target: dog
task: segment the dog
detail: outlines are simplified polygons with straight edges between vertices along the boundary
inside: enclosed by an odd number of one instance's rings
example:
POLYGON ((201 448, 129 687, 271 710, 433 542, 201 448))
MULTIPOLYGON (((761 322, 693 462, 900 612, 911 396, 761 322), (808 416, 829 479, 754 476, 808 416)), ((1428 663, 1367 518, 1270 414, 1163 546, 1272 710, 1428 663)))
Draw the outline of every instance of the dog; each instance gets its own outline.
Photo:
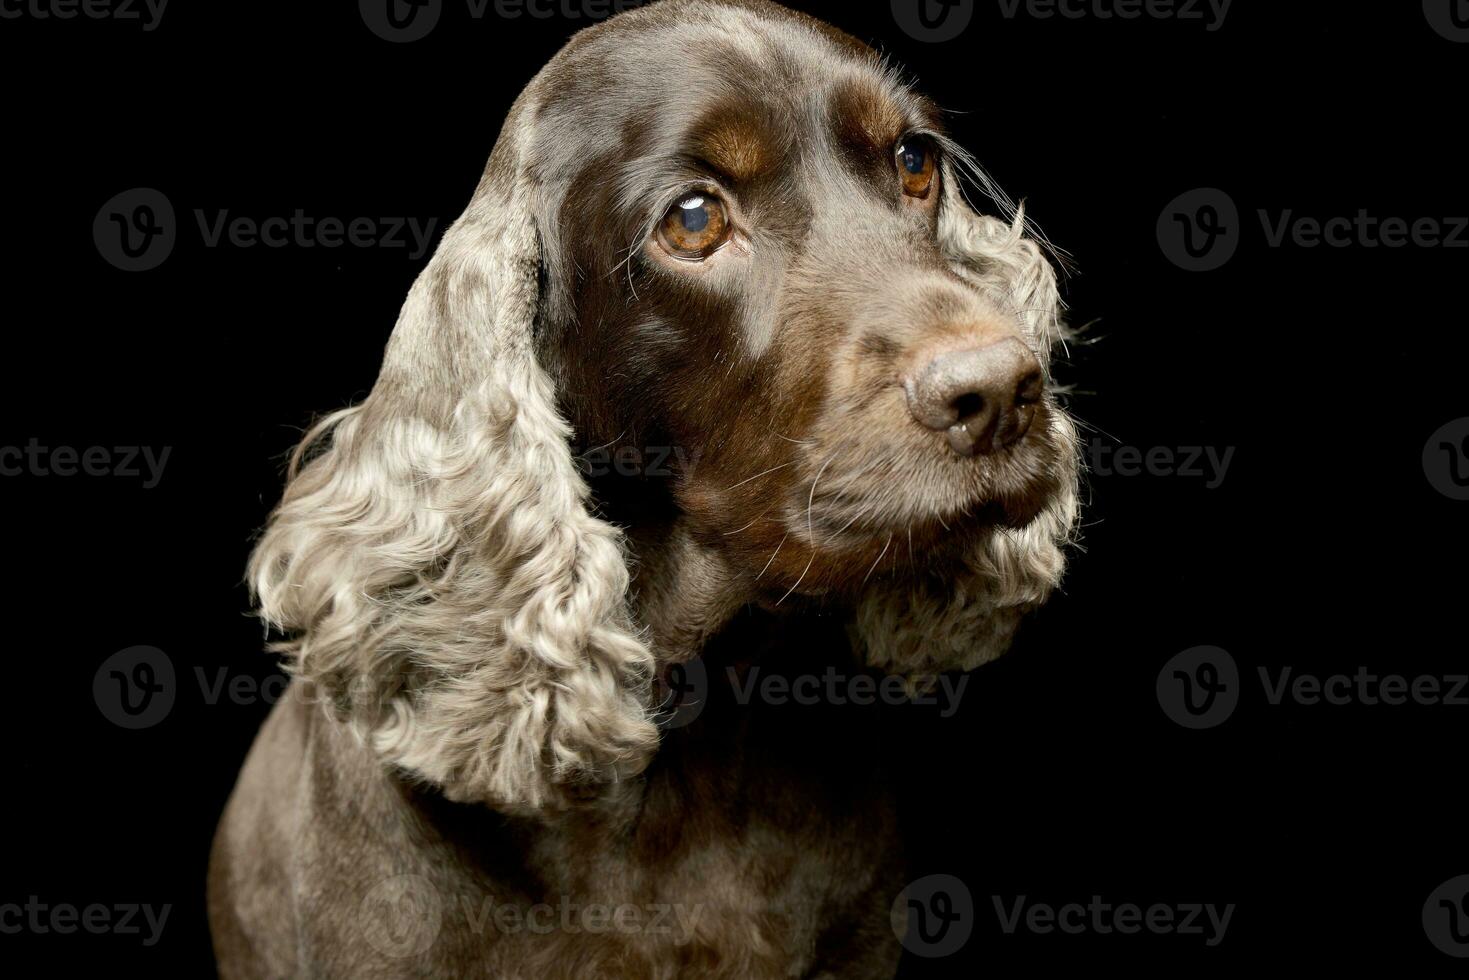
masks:
POLYGON ((892 977, 901 954, 903 863, 881 714, 823 703, 782 707, 738 695, 753 670, 870 672, 919 690, 939 671, 971 669, 999 655, 1061 579, 1077 521, 1078 440, 1051 374, 1051 349, 1064 336, 1054 270, 1021 213, 979 214, 964 197, 973 161, 945 135, 941 114, 861 42, 766 0, 662 0, 578 33, 515 102, 472 199, 408 294, 369 397, 318 422, 295 452, 287 487, 252 555, 248 580, 295 678, 256 739, 215 837, 208 888, 211 931, 222 977, 892 977), (635 463, 649 447, 666 447, 665 468, 589 466, 599 452, 635 463), (671 672, 704 679, 697 696, 670 710, 671 672))

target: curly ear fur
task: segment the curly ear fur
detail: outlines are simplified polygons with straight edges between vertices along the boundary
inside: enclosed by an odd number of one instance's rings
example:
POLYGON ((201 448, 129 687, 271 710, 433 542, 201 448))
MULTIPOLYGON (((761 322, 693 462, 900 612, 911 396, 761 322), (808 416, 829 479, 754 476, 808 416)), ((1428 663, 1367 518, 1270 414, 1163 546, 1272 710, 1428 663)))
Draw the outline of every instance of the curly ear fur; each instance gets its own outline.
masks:
MULTIPOLYGON (((1022 529, 998 528, 979 538, 963 557, 959 573, 950 568, 902 584, 874 590, 858 605, 854 628, 869 664, 914 678, 946 669, 971 669, 1005 653, 1023 616, 1045 602, 1062 577, 1066 563, 1065 547, 1072 541, 1078 516, 1079 441, 1073 421, 1056 405, 1050 414, 1053 443, 1058 447, 1054 491, 1043 511, 1022 529)), ((1054 271, 1036 241, 1026 237, 1022 208, 1011 224, 977 213, 965 202, 954 173, 949 169, 938 234, 956 273, 987 293, 1016 316, 1049 375, 1050 346, 1065 336, 1054 271)))
POLYGON ((366 402, 325 419, 308 434, 293 460, 289 485, 250 561, 250 580, 264 619, 290 636, 280 645, 299 674, 317 685, 385 762, 461 801, 481 801, 511 812, 561 808, 585 798, 599 786, 638 774, 656 748, 657 733, 645 710, 653 662, 626 609, 628 573, 620 532, 587 512, 587 488, 571 460, 568 426, 556 411, 552 382, 536 361, 532 334, 539 302, 540 246, 531 204, 536 190, 523 178, 518 146, 531 114, 519 105, 512 113, 471 204, 447 234, 406 300, 388 347, 379 379, 366 402))

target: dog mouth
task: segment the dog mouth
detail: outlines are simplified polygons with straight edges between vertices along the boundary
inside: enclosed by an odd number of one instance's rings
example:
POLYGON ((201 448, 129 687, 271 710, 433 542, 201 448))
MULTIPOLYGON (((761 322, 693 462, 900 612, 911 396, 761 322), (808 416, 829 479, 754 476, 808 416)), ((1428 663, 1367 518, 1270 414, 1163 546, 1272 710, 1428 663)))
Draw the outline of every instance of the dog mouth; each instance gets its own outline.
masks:
POLYGON ((1002 528, 1019 528, 1030 524, 1043 510, 1049 499, 1048 494, 980 502, 955 514, 935 514, 896 521, 852 521, 839 513, 814 507, 788 532, 760 571, 758 604, 773 609, 795 596, 810 599, 856 598, 872 583, 905 578, 925 569, 932 571, 954 561, 957 568, 975 541, 1002 528))
POLYGON ((1039 419, 1029 434, 1011 444, 981 455, 929 452, 901 451, 862 458, 856 453, 831 450, 811 477, 797 482, 786 510, 786 526, 820 550, 859 549, 896 533, 928 543, 996 528, 1022 528, 1034 520, 1061 489, 1062 456, 1045 433, 1045 424, 1039 419))
POLYGON ((999 528, 1020 529, 1028 525, 1042 513, 1054 490, 1051 486, 1037 486, 996 499, 977 500, 959 509, 921 513, 905 511, 891 514, 866 516, 850 501, 829 501, 822 507, 812 506, 805 518, 796 520, 792 529, 807 538, 809 544, 824 551, 838 552, 863 549, 896 534, 924 548, 937 546, 947 541, 966 540, 976 534, 999 528))
POLYGON ((856 598, 876 581, 893 581, 954 562, 958 568, 977 541, 998 531, 1027 527, 1063 494, 1068 464, 1050 440, 1029 437, 1004 452, 976 458, 906 455, 896 459, 843 459, 828 449, 826 456, 812 455, 812 475, 792 481, 774 536, 764 540, 765 552, 750 555, 763 605, 774 607, 796 596, 812 599, 856 598))

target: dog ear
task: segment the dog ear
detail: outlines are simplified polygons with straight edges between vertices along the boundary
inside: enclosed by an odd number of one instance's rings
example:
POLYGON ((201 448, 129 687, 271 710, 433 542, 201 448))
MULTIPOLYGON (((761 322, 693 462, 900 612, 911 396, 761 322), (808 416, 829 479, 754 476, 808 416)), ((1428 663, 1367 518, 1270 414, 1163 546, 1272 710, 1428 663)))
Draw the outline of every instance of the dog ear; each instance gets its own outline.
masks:
MULTIPOLYGON (((1079 443, 1074 422, 1058 405, 1048 414, 1058 457, 1052 476, 1055 482, 1043 511, 1022 528, 997 528, 980 537, 963 557, 959 568, 932 573, 902 585, 875 589, 860 602, 854 626, 857 638, 872 666, 916 678, 948 669, 970 669, 1005 653, 1023 616, 1045 602, 1062 578, 1078 515, 1079 443)), ((967 204, 952 171, 948 171, 939 222, 939 240, 955 272, 980 289, 1017 318, 1050 379, 1049 356, 1053 343, 1065 338, 1055 274, 1037 242, 1026 236, 1023 209, 1018 210, 1013 224, 977 213, 967 204)))
POLYGON ((512 813, 570 806, 640 772, 656 747, 657 733, 646 709, 653 659, 627 612, 628 571, 620 532, 587 511, 588 490, 572 460, 569 428, 556 409, 552 381, 537 361, 534 341, 542 274, 534 195, 520 162, 532 115, 519 105, 508 120, 476 193, 410 291, 388 345, 379 379, 365 402, 324 419, 295 452, 288 487, 251 559, 250 580, 263 618, 289 636, 281 645, 296 672, 315 685, 386 763, 460 801, 480 801, 512 813))

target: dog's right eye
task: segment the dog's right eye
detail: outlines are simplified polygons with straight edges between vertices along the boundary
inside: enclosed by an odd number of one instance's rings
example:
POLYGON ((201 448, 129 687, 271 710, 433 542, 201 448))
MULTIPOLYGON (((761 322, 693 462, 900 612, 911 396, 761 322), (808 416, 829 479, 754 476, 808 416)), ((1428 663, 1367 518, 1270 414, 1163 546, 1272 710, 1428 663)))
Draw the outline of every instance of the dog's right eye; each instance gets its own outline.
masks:
POLYGON ((922 199, 927 198, 934 182, 936 167, 936 156, 930 141, 915 135, 899 143, 895 151, 904 193, 911 197, 922 199))
POLYGON ((661 246, 673 256, 687 260, 700 260, 712 255, 729 239, 729 223, 723 203, 717 198, 703 194, 692 194, 677 202, 667 213, 658 226, 657 237, 661 246))

